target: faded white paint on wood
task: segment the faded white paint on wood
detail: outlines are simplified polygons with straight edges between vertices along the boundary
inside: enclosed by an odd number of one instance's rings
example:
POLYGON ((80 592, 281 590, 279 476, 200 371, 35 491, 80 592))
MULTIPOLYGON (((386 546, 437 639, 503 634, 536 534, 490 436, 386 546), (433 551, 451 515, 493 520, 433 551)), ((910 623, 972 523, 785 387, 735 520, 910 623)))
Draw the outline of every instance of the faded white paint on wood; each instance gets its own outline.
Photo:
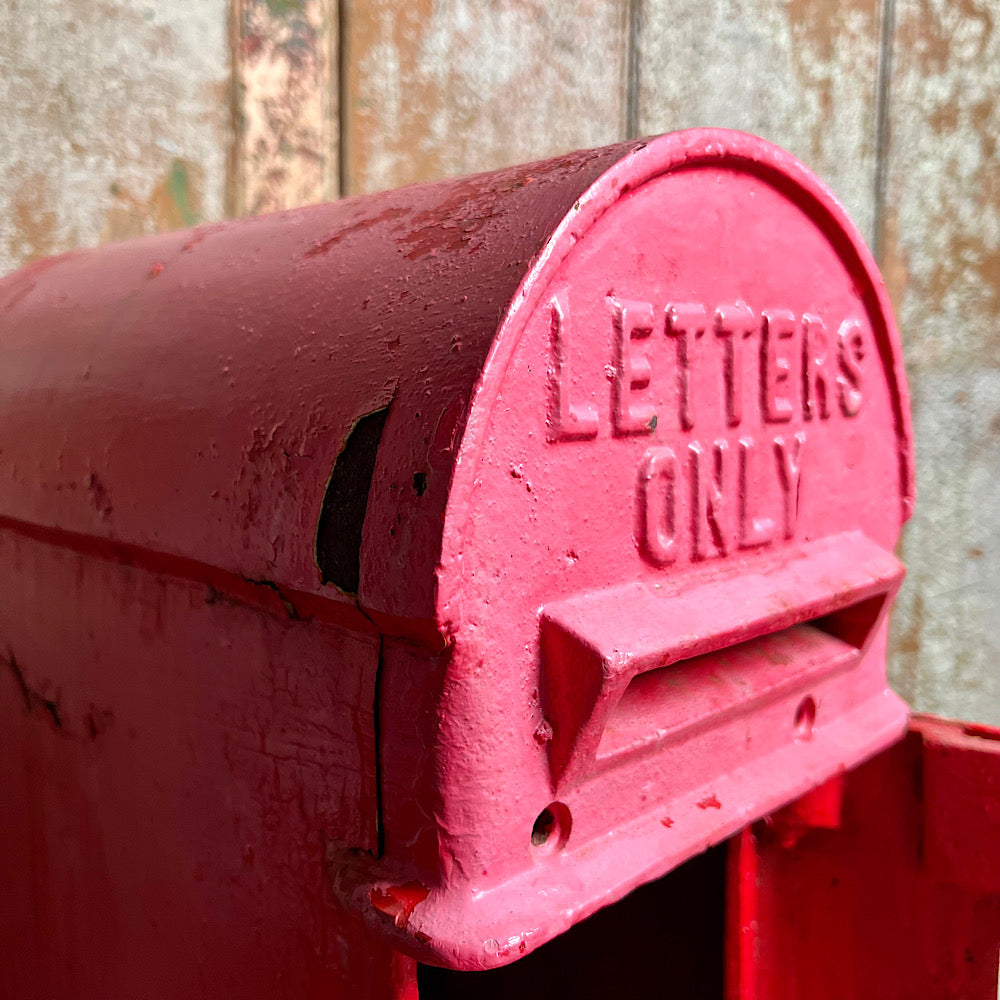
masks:
POLYGON ((866 239, 870 239, 873 225, 877 78, 879 58, 880 17, 877 0, 767 0, 641 0, 637 51, 638 83, 638 127, 641 135, 699 126, 734 128, 760 135, 793 153, 823 179, 845 205, 866 239))
POLYGON ((21 263, 66 249, 181 226, 223 215, 229 133, 230 68, 226 0, 8 0, 0 5, 0 119, 3 123, 3 141, 0 145, 0 273, 21 263))
POLYGON ((566 150, 608 144, 624 137, 627 3, 595 0, 573 3, 521 0, 502 3, 477 0, 343 0, 345 15, 347 189, 350 193, 387 188, 430 178, 471 172, 547 157, 566 150))
POLYGON ((892 678, 897 689, 918 709, 1000 725, 1000 270, 1000 9, 993 0, 897 0, 894 45, 883 266, 901 325, 914 406, 918 491, 915 515, 904 534, 902 552, 910 572, 895 611, 892 678))

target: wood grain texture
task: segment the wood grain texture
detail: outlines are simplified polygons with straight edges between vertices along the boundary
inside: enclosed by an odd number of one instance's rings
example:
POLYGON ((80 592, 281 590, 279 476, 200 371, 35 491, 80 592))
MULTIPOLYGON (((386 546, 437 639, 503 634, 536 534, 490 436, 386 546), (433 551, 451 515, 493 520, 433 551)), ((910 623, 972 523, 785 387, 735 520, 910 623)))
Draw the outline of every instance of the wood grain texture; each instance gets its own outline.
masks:
POLYGON ((1000 725, 1000 531, 1000 235, 1000 10, 992 0, 897 0, 890 110, 890 134, 882 264, 901 325, 913 397, 918 479, 917 512, 904 534, 902 550, 910 572, 896 608, 892 678, 898 690, 919 709, 1000 725))
POLYGON ((767 0, 641 0, 638 22, 636 99, 638 132, 649 134, 696 126, 732 127, 762 136, 795 154, 827 183, 844 204, 867 240, 873 226, 877 72, 879 55, 880 17, 878 0, 767 0))
POLYGON ((1000 14, 993 0, 883 0, 895 4, 887 157, 876 163, 881 0, 585 0, 572 4, 525 0, 108 0, 10 0, 0 6, 0 104, 5 140, 0 147, 0 272, 63 249, 180 227, 223 215, 265 211, 336 196, 339 174, 353 193, 540 158, 560 151, 696 125, 735 127, 760 134, 795 153, 833 187, 865 235, 883 246, 882 265, 900 319, 914 399, 919 499, 902 547, 912 572, 896 611, 893 681, 918 708, 1000 723, 1000 641, 991 625, 1000 618, 1000 491, 1000 154, 1000 14), (884 204, 877 204, 878 166, 885 171, 884 204))
POLYGON ((388 188, 430 178, 472 172, 550 156, 566 150, 608 144, 624 136, 627 16, 626 0, 591 0, 570 4, 520 0, 504 3, 475 0, 344 0, 344 21, 346 188, 351 193, 388 188))
POLYGON ((337 0, 232 0, 233 64, 236 132, 232 170, 233 182, 230 209, 231 215, 258 214, 335 198, 338 188, 336 45, 337 41, 337 0))
POLYGON ((4 140, 0 147, 0 274, 28 261, 69 248, 185 226, 222 216, 228 140, 229 55, 226 34, 226 0, 138 2, 134 0, 9 0, 0 6, 0 111, 4 140))

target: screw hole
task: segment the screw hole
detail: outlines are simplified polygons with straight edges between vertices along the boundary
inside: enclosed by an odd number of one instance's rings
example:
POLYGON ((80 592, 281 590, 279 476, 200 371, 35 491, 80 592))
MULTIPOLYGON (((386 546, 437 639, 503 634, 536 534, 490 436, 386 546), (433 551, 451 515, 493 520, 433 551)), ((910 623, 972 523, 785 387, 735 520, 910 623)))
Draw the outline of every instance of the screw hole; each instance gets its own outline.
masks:
POLYGON ((816 703, 812 696, 806 696, 799 704, 796 710, 794 720, 796 738, 806 740, 812 737, 816 714, 816 703))
POLYGON ((546 808, 539 814, 534 823, 531 835, 531 841, 534 847, 539 847, 544 846, 548 841, 555 825, 555 819, 550 809, 546 808))
POLYGON ((531 842, 534 848, 546 853, 563 848, 569 836, 571 820, 568 808, 562 803, 554 802, 541 811, 534 823, 531 833, 531 842))

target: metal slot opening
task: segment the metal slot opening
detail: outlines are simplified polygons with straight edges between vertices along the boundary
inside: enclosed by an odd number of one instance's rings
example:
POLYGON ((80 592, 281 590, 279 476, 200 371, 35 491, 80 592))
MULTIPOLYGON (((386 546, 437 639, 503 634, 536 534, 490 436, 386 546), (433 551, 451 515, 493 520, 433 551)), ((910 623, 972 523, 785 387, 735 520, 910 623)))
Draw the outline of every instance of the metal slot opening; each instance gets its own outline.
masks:
POLYGON ((855 665, 880 617, 886 595, 878 595, 830 614, 724 648, 637 674, 628 685, 621 699, 611 710, 597 750, 597 763, 671 739, 742 713, 855 665))

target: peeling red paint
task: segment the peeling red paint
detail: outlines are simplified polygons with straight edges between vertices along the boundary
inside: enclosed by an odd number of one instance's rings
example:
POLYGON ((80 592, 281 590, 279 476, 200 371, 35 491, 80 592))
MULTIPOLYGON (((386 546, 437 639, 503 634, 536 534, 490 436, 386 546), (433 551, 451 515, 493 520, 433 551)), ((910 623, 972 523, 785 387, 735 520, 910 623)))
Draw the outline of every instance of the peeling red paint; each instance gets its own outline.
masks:
POLYGON ((371 890, 369 897, 372 904, 379 911, 393 918, 394 925, 401 929, 407 928, 411 916, 416 907, 428 897, 429 889, 415 880, 398 886, 389 886, 384 890, 376 887, 371 890))

